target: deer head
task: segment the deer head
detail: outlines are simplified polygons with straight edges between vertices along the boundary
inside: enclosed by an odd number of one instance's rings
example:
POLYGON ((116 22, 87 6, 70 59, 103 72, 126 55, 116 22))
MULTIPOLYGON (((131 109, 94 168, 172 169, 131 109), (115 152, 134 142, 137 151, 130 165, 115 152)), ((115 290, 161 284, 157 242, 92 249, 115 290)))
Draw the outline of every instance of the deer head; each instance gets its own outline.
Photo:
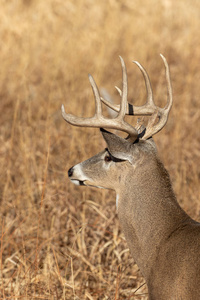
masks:
POLYGON ((76 126, 91 127, 101 128, 102 135, 107 144, 107 148, 102 152, 98 154, 86 161, 79 164, 74 167, 70 168, 68 173, 70 178, 73 183, 81 185, 90 185, 99 187, 110 188, 116 190, 120 186, 118 180, 123 177, 119 175, 126 172, 120 168, 126 165, 133 166, 144 156, 142 153, 148 153, 148 156, 156 151, 155 145, 151 137, 162 129, 166 124, 172 104, 172 91, 169 72, 169 68, 166 59, 161 55, 163 61, 165 66, 168 92, 168 98, 166 106, 163 108, 157 107, 154 102, 150 80, 148 75, 144 68, 139 63, 135 61, 134 62, 140 69, 144 77, 147 91, 147 98, 146 103, 142 106, 134 106, 127 101, 128 93, 127 73, 125 64, 122 58, 120 57, 122 68, 122 76, 123 78, 122 91, 116 86, 121 98, 121 105, 114 105, 101 97, 97 86, 92 76, 88 76, 93 90, 96 107, 94 116, 90 118, 82 118, 66 113, 62 104, 62 115, 66 122, 76 126), (125 121, 125 115, 146 116, 150 116, 146 127, 140 122, 134 127, 125 121), (102 113, 102 102, 119 113, 115 118, 111 119, 104 117, 102 113), (126 132, 129 136, 125 139, 110 132, 104 129, 115 129, 126 132), (125 163, 121 164, 116 163, 120 161, 125 163), (113 171, 115 164, 115 173, 113 171), (112 180, 113 175, 114 179, 112 180))

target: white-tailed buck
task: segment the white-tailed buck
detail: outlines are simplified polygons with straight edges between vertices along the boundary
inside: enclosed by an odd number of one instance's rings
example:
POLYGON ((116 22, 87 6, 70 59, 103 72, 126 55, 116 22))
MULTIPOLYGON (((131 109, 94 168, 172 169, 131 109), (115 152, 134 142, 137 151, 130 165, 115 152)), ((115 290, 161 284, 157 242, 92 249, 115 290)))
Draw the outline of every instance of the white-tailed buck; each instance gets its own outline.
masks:
POLYGON ((114 105, 101 98, 94 79, 89 74, 89 78, 93 91, 96 104, 95 116, 88 118, 76 117, 70 114, 66 114, 62 105, 62 117, 71 125, 101 128, 102 135, 107 144, 107 148, 98 154, 83 162, 69 169, 68 174, 71 181, 78 185, 102 187, 116 191, 116 202, 118 214, 124 234, 132 255, 139 267, 147 283, 149 294, 149 299, 158 300, 172 299, 183 300, 200 300, 200 224, 189 217, 179 205, 174 194, 168 173, 159 158, 152 136, 161 130, 166 124, 172 104, 172 92, 168 65, 166 59, 161 55, 166 71, 166 78, 168 94, 168 101, 164 108, 157 107, 154 103, 151 85, 147 72, 140 64, 136 62, 144 77, 147 91, 147 100, 144 106, 133 106, 127 102, 127 71, 123 60, 120 56, 123 78, 122 90, 117 88, 121 98, 121 105, 114 105), (146 127, 138 122, 135 128, 125 121, 125 114, 136 116, 150 116, 146 127), (102 115, 102 102, 118 112, 117 116, 113 119, 108 119, 102 115), (124 139, 102 128, 118 129, 127 133, 128 137, 124 139))

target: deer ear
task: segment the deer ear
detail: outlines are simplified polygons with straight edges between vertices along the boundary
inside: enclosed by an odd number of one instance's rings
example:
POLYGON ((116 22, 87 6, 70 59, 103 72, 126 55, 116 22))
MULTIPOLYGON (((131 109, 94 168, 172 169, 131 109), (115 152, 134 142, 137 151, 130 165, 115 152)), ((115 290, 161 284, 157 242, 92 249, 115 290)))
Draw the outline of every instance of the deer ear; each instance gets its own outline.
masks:
POLYGON ((107 145, 109 151, 113 157, 123 160, 128 160, 131 164, 133 160, 132 151, 131 147, 132 149, 133 144, 127 140, 112 133, 102 128, 100 128, 100 130, 107 145))

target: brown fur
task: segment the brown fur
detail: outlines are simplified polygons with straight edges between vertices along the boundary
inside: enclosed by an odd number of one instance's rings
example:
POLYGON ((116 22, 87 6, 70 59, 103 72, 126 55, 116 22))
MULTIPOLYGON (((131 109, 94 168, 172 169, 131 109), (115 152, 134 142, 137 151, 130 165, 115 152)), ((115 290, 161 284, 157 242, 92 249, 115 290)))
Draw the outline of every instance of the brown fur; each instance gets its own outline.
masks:
POLYGON ((98 186, 115 190, 118 196, 118 213, 122 228, 132 255, 146 280, 149 292, 149 300, 167 300, 172 299, 195 300, 200 299, 200 224, 190 218, 179 205, 174 194, 168 173, 159 159, 157 153, 155 145, 152 139, 146 141, 142 140, 134 144, 128 142, 117 136, 107 132, 103 132, 103 136, 107 143, 109 152, 106 150, 78 165, 73 168, 70 178, 79 180, 81 170, 81 180, 85 185, 98 186), (120 162, 108 161, 104 158, 110 154, 122 160, 120 162))

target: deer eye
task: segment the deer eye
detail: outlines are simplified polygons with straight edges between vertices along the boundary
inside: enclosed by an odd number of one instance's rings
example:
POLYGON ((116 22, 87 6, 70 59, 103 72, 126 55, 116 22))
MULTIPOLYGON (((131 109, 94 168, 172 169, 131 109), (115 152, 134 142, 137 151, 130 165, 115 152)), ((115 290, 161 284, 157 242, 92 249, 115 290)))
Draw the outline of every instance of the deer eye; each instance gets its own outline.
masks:
POLYGON ((112 159, 110 155, 106 155, 104 159, 106 163, 107 162, 113 161, 112 160, 112 159))

